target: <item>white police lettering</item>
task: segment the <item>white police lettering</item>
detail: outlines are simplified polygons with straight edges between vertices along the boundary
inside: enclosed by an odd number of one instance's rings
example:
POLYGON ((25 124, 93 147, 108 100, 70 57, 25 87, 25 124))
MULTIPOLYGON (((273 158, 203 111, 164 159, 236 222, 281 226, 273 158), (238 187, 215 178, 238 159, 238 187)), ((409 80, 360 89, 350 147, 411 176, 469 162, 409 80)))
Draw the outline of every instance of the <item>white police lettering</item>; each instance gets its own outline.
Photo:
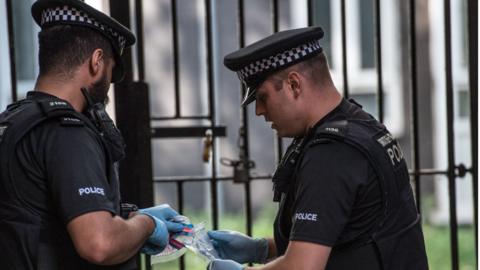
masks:
POLYGON ((392 165, 395 166, 399 164, 403 159, 403 153, 401 148, 397 141, 396 141, 390 133, 387 133, 381 137, 377 139, 377 142, 381 144, 384 148, 391 161, 392 165))
POLYGON ((48 103, 50 104, 49 105, 53 107, 54 106, 66 106, 67 104, 66 102, 60 101, 52 101, 48 103))
POLYGON ((80 196, 82 196, 92 194, 97 194, 105 196, 104 190, 103 188, 95 187, 83 187, 85 188, 80 188, 78 191, 80 196))
POLYGON ((326 131, 338 133, 339 132, 338 128, 328 127, 325 128, 326 131))
POLYGON ((403 153, 399 144, 397 143, 399 142, 396 142, 386 149, 387 153, 391 160, 393 167, 403 159, 403 153))
POLYGON ((295 220, 304 220, 313 221, 317 221, 317 214, 313 213, 296 213, 295 216, 295 220))

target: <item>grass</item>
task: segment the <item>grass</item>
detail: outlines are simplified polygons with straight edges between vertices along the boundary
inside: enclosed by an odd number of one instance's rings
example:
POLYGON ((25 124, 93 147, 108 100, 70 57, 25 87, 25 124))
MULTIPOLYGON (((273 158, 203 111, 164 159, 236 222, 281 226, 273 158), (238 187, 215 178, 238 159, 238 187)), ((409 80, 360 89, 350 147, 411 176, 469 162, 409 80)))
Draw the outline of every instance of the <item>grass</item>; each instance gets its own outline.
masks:
MULTIPOLYGON (((450 242, 450 233, 448 227, 441 227, 424 224, 423 227, 430 270, 451 270, 450 242)), ((459 227, 458 234, 459 254, 460 270, 471 270, 475 269, 475 245, 474 230, 473 226, 465 226, 459 227)), ((253 235, 257 237, 268 236, 273 236, 273 222, 275 214, 275 209, 273 205, 267 207, 254 219, 253 230, 253 235)), ((239 231, 245 233, 245 220, 242 213, 238 214, 224 214, 220 216, 219 229, 227 229, 239 231)), ((206 270, 207 263, 191 252, 187 252, 184 256, 185 264, 185 269, 192 270, 206 270)), ((192 223, 196 224, 203 221, 207 221, 207 228, 211 230, 210 216, 205 213, 197 213, 190 211, 183 213, 191 218, 192 223)), ((154 265, 153 270, 175 270, 179 269, 179 259, 173 261, 154 265)))
MULTIPOLYGON (((448 227, 440 227, 424 224, 423 229, 425 238, 427 253, 430 269, 435 270, 448 270, 452 269, 451 265, 450 236, 450 231, 448 227)), ((463 226, 458 229, 459 264, 461 270, 475 270, 475 243, 474 230, 473 226, 463 226)))

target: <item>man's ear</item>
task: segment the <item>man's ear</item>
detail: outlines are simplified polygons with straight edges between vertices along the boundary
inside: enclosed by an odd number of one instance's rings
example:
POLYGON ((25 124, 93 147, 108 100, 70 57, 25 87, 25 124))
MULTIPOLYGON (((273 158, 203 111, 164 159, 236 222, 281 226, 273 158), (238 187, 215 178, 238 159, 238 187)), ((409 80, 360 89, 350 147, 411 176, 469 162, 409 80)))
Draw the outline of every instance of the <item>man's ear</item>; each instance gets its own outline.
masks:
POLYGON ((105 65, 105 62, 104 53, 102 49, 95 49, 90 58, 89 66, 89 70, 92 76, 94 77, 101 76, 102 72, 103 65, 105 65))
POLYGON ((288 76, 287 81, 289 85, 289 88, 292 92, 294 97, 296 98, 300 95, 302 91, 301 86, 300 74, 298 72, 294 71, 293 71, 288 74, 288 76))

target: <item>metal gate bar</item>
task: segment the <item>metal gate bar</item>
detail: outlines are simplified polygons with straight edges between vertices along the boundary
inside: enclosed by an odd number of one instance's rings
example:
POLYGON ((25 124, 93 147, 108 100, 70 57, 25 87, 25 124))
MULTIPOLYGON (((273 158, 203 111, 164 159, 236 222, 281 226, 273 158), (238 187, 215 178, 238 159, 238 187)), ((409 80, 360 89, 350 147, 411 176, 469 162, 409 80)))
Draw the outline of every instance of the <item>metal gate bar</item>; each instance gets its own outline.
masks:
MULTIPOLYGON (((181 116, 180 105, 180 94, 179 71, 179 57, 178 52, 179 48, 178 41, 178 24, 177 5, 175 0, 171 0, 170 3, 171 7, 172 41, 173 67, 173 71, 174 97, 174 115, 170 117, 151 117, 151 120, 162 120, 181 119, 179 118, 185 119, 181 116)), ((177 196, 178 210, 181 214, 184 209, 183 205, 184 197, 183 182, 176 182, 177 196)), ((180 269, 185 269, 185 258, 182 256, 179 261, 180 269)), ((151 137, 156 137, 155 131, 155 130, 151 137)))
POLYGON ((170 0, 171 12, 172 36, 172 47, 173 63, 173 67, 174 101, 174 116, 152 116, 151 120, 155 121, 178 120, 211 120, 211 113, 207 113, 207 115, 185 116, 181 114, 181 107, 180 103, 181 98, 180 85, 179 46, 179 39, 178 34, 179 30, 178 23, 178 17, 177 0, 170 0))
MULTIPOLYGON (((154 176, 153 181, 159 183, 164 183, 183 182, 187 183, 199 182, 203 182, 210 181, 212 177, 206 176, 179 176, 181 177, 173 176, 163 176, 161 177, 155 177, 154 176)), ((250 179, 253 180, 258 180, 271 179, 272 175, 270 174, 266 174, 268 175, 259 175, 251 176, 250 179)), ((217 176, 216 181, 232 181, 234 180, 234 176, 217 176)))
POLYGON ((16 68, 15 45, 15 39, 13 21, 13 15, 12 0, 6 0, 7 13, 8 35, 9 45, 10 67, 11 92, 11 98, 14 102, 18 100, 17 93, 17 89, 16 68))
POLYGON ((420 178, 420 174, 417 173, 420 168, 419 145, 419 141, 418 104, 417 69, 417 58, 416 35, 416 13, 415 0, 409 0, 409 31, 410 61, 410 74, 411 78, 410 82, 411 92, 410 90, 411 106, 411 110, 410 114, 412 119, 411 122, 411 149, 412 153, 411 156, 412 160, 411 164, 413 173, 413 180, 415 187, 415 196, 417 211, 421 214, 421 199, 420 178))
MULTIPOLYGON (((144 42, 144 38, 143 31, 144 33, 143 20, 143 9, 142 0, 135 0, 134 4, 135 6, 135 18, 136 40, 137 40, 136 45, 136 55, 137 65, 136 65, 138 73, 138 82, 145 82, 145 69, 144 42)), ((145 270, 149 270, 152 269, 151 264, 151 260, 150 256, 145 256, 145 270)), ((137 260, 137 265, 141 266, 142 263, 141 260, 137 260)), ((151 197, 152 202, 154 202, 153 193, 151 197)), ((131 67, 131 68, 133 72, 133 67, 131 67)), ((152 163, 150 158, 151 165, 152 163)), ((153 186, 152 189, 153 192, 153 186)))
POLYGON ((456 193, 455 158, 454 126, 453 97, 454 99, 453 90, 452 61, 451 44, 451 15, 450 0, 444 0, 444 11, 445 43, 446 83, 447 128, 448 166, 448 179, 450 215, 450 229, 451 251, 451 264, 453 270, 459 270, 458 251, 458 236, 457 234, 458 230, 456 204, 456 193))
POLYGON ((273 32, 275 33, 279 31, 279 7, 278 0, 273 0, 271 1, 272 9, 272 18, 273 32))
POLYGON ((175 117, 177 118, 181 117, 180 106, 180 84, 179 75, 180 77, 179 71, 178 38, 178 23, 177 4, 177 0, 170 0, 171 8, 171 19, 173 35, 172 38, 173 65, 174 69, 174 85, 175 107, 175 117))
POLYGON ((382 51, 381 27, 381 9, 380 0, 375 0, 375 25, 376 55, 377 77, 377 100, 378 118, 381 123, 385 122, 384 121, 384 106, 383 101, 384 103, 383 84, 382 51))
POLYGON ((144 46, 143 23, 143 4, 142 6, 143 1, 141 0, 135 0, 135 16, 136 34, 137 42, 136 46, 137 60, 137 65, 136 65, 138 72, 138 80, 143 82, 144 80, 145 82, 145 74, 144 51, 144 46))
POLYGON ((343 77, 343 89, 344 97, 348 99, 349 97, 348 73, 347 62, 347 50, 346 29, 346 13, 345 0, 341 0, 340 4, 341 14, 341 26, 342 48, 342 59, 343 65, 342 63, 343 77))
MULTIPOLYGON (((467 3, 468 25, 468 35, 469 75, 470 109, 470 123, 471 141, 472 145, 471 149, 472 159, 472 181, 474 205, 474 219, 475 241, 475 254, 478 254, 478 125, 478 76, 477 78, 478 70, 478 0, 469 0, 467 3)), ((476 265, 478 268, 478 258, 476 255, 475 258, 476 265)))
MULTIPOLYGON (((210 181, 211 177, 205 176, 182 176, 178 177, 174 176, 164 176, 160 177, 154 177, 152 181, 159 183, 163 183, 180 181, 187 182, 197 182, 210 181)), ((420 169, 415 172, 409 169, 409 175, 413 176, 417 175, 420 176, 443 175, 448 176, 449 172, 445 170, 429 169, 420 169)), ((457 167, 455 170, 455 177, 464 177, 466 173, 472 173, 472 169, 467 169, 461 170, 457 167)), ((271 179, 273 175, 271 174, 267 174, 265 175, 257 175, 248 177, 252 180, 271 179)), ((234 176, 217 176, 217 181, 227 181, 234 180, 234 176)))
MULTIPOLYGON (((246 105, 244 108, 242 105, 241 112, 241 124, 239 135, 242 142, 240 146, 240 157, 246 160, 250 160, 249 148, 248 115, 248 111, 246 105)), ((248 180, 244 184, 245 196, 246 218, 246 231, 247 235, 252 236, 252 221, 251 204, 251 200, 250 175, 249 170, 247 167, 248 180)), ((237 13, 239 40, 239 48, 245 47, 245 24, 244 26, 245 19, 245 15, 244 11, 245 5, 243 0, 239 0, 237 3, 238 7, 238 15, 237 13)), ((245 96, 246 88, 243 83, 241 86, 242 97, 245 96)))
POLYGON ((308 26, 313 26, 314 24, 314 14, 315 6, 313 0, 308 0, 307 4, 308 12, 308 26))
MULTIPOLYGON (((279 11, 279 7, 278 0, 272 0, 272 16, 273 32, 275 33, 279 31, 279 16, 280 18, 279 11)), ((276 158, 277 164, 280 163, 281 159, 283 155, 283 140, 280 136, 276 136, 275 141, 276 139, 276 145, 275 149, 276 153, 276 158)))
MULTIPOLYGON (((213 49, 212 22, 212 7, 211 0, 205 0, 206 16, 206 31, 207 53, 207 83, 209 104, 210 126, 213 130, 216 120, 215 118, 216 116, 214 94, 214 79, 213 64, 214 66, 213 57, 213 49)), ((216 139, 212 141, 212 163, 212 175, 210 187, 211 197, 213 228, 214 230, 218 229, 218 204, 217 179, 217 174, 216 170, 217 166, 216 139)))

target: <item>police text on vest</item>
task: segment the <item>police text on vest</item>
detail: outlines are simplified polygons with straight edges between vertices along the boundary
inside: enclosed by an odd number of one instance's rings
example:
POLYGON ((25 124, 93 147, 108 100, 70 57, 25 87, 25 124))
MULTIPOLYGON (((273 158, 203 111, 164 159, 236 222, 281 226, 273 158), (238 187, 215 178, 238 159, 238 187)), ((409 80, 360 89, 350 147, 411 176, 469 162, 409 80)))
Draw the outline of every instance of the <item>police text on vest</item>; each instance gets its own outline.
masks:
POLYGON ((85 188, 80 188, 78 191, 80 196, 92 194, 97 194, 105 196, 104 190, 103 188, 95 187, 83 187, 85 188))
POLYGON ((295 216, 295 220, 304 220, 313 221, 317 221, 317 214, 313 213, 296 213, 295 216))
POLYGON ((389 156, 393 166, 396 166, 403 158, 403 153, 399 144, 396 142, 386 149, 388 156, 389 156))

